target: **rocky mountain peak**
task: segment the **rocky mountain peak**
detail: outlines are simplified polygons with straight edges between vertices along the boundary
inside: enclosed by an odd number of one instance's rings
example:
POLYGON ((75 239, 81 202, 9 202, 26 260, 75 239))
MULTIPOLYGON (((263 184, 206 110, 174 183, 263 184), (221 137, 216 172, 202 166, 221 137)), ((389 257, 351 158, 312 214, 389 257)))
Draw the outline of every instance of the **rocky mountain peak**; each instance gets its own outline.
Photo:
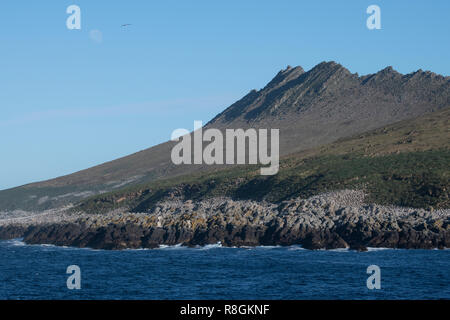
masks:
POLYGON ((279 87, 288 82, 297 78, 301 75, 305 73, 304 69, 300 66, 292 67, 289 64, 286 69, 280 70, 277 74, 263 89, 264 90, 272 89, 278 87, 279 87))
POLYGON ((404 75, 398 72, 390 65, 376 73, 363 76, 351 72, 340 64, 334 61, 323 61, 305 73, 302 67, 288 67, 278 72, 276 76, 262 89, 258 91, 253 91, 221 113, 208 124, 220 127, 227 125, 254 126, 264 123, 272 123, 301 117, 302 113, 317 113, 318 117, 325 116, 338 122, 343 116, 342 110, 350 111, 348 117, 354 117, 351 112, 360 112, 366 116, 375 118, 382 117, 383 125, 392 114, 399 116, 405 112, 403 108, 409 113, 413 109, 417 109, 417 114, 445 106, 449 98, 450 82, 443 77, 429 72, 418 71, 412 74, 404 75), (371 114, 380 108, 380 98, 383 102, 384 114, 371 114), (429 101, 435 101, 435 106, 430 106, 429 101), (430 100, 430 95, 435 97, 430 100))
POLYGON ((331 75, 336 73, 345 74, 351 74, 351 72, 340 64, 334 61, 323 61, 311 69, 308 73, 313 74, 321 73, 331 75))

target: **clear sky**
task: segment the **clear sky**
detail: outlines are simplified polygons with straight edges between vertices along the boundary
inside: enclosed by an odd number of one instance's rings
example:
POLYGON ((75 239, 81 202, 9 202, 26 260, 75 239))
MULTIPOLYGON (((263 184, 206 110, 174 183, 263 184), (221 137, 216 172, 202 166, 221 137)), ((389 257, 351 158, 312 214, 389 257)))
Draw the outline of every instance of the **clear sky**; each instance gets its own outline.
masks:
POLYGON ((89 0, 44 0, 40 1, 2 0, 0 21, 0 189, 67 174, 141 150, 167 140, 175 128, 192 129, 194 120, 207 121, 252 89, 260 89, 280 70, 289 65, 301 65, 306 71, 319 62, 333 60, 360 74, 373 73, 391 64, 398 72, 407 73, 421 69, 450 76, 450 1, 371 0, 321 1, 204 0, 188 1, 117 0, 111 1, 89 0), (81 7, 81 30, 68 30, 66 26, 66 8, 73 3, 81 7), (366 27, 367 7, 373 3, 381 8, 381 30, 370 30, 366 27))

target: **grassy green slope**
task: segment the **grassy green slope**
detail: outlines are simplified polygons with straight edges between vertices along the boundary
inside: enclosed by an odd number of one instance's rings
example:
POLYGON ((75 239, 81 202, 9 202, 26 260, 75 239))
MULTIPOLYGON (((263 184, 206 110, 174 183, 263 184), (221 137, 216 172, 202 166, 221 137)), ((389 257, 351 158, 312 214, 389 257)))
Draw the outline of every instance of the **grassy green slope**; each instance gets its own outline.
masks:
POLYGON ((298 196, 306 197, 323 192, 347 188, 364 188, 374 203, 427 208, 449 208, 450 172, 450 108, 443 110, 411 120, 401 122, 354 137, 341 140, 332 144, 290 156, 282 159, 279 173, 274 176, 260 176, 258 166, 242 166, 201 174, 189 175, 132 187, 90 198, 80 203, 79 208, 87 212, 103 212, 120 207, 126 207, 134 211, 145 211, 158 201, 167 198, 181 196, 194 200, 223 195, 239 199, 266 200, 276 202, 298 196))

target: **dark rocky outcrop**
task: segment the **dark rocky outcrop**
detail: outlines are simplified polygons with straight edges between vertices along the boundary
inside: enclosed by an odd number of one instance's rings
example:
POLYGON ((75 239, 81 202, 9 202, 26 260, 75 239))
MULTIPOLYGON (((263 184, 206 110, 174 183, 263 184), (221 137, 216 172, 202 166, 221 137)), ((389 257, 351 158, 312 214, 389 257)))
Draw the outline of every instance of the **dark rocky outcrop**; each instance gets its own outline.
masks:
POLYGON ((11 225, 0 227, 0 237, 5 238, 23 237, 25 242, 31 244, 48 244, 104 249, 155 248, 161 245, 172 245, 199 246, 221 242, 222 246, 300 245, 308 249, 329 249, 348 248, 364 252, 369 247, 406 248, 425 249, 450 247, 450 210, 430 211, 419 209, 397 208, 363 204, 363 193, 354 191, 341 191, 303 199, 292 199, 277 205, 269 203, 249 201, 236 201, 224 198, 217 198, 195 202, 191 201, 168 201, 160 203, 147 213, 130 213, 118 212, 107 215, 88 215, 65 222, 36 224, 27 226, 11 225))
POLYGON ((16 224, 11 224, 13 225, 0 226, 0 240, 5 240, 23 237, 28 227, 22 225, 16 224))

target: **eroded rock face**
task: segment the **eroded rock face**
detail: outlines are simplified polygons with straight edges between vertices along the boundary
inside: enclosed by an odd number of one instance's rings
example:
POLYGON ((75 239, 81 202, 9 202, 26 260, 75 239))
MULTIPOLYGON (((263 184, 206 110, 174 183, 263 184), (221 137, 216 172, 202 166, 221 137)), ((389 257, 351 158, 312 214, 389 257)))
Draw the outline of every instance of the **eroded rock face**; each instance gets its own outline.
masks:
POLYGON ((292 199, 278 204, 250 201, 236 201, 226 198, 216 198, 196 202, 178 200, 161 202, 152 208, 150 212, 139 213, 116 212, 106 215, 86 215, 66 221, 39 224, 7 226, 0 227, 0 238, 23 236, 25 242, 32 244, 45 243, 59 245, 105 249, 144 248, 155 248, 162 244, 169 245, 183 244, 189 246, 212 244, 220 242, 225 246, 290 245, 299 244, 308 249, 325 249, 348 248, 363 251, 368 247, 409 248, 439 248, 450 247, 450 210, 430 211, 422 209, 398 208, 364 204, 363 192, 347 190, 325 194, 305 199, 292 199))
POLYGON ((5 240, 10 239, 19 238, 23 236, 27 229, 27 227, 21 225, 13 224, 12 225, 2 226, 0 226, 0 240, 5 240))

